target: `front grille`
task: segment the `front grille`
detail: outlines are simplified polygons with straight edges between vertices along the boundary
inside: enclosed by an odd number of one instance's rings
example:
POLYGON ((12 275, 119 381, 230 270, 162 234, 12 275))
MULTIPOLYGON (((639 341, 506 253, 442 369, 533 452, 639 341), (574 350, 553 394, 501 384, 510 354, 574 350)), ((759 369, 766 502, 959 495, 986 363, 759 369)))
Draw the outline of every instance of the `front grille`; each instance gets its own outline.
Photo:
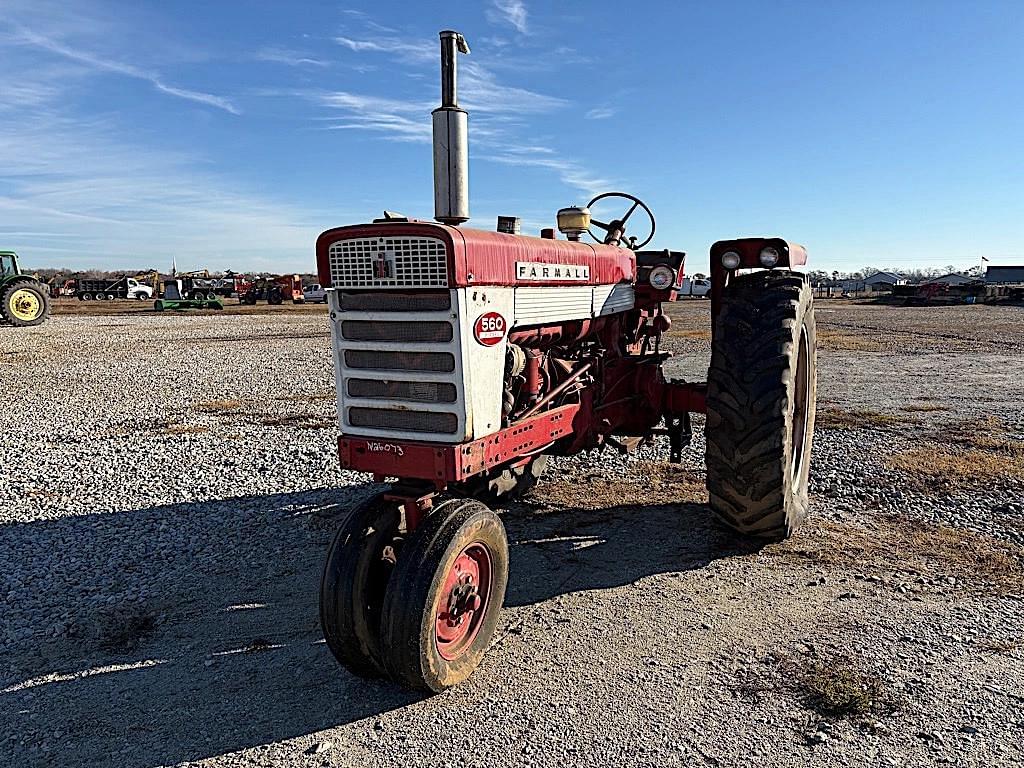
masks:
POLYGON ((417 371, 450 372, 455 371, 455 359, 452 353, 383 351, 363 350, 346 350, 344 354, 346 366, 359 369, 371 369, 417 371))
POLYGON ((397 410, 356 407, 350 407, 348 411, 349 423, 354 426, 387 429, 401 431, 424 432, 454 434, 458 428, 458 419, 455 414, 449 413, 397 410))
POLYGON ((358 320, 344 320, 341 326, 342 335, 345 339, 359 341, 373 341, 415 343, 445 343, 453 340, 453 327, 449 322, 429 321, 418 322, 410 321, 388 322, 378 322, 358 320))
POLYGON ((435 238, 392 236, 341 240, 330 245, 328 255, 330 272, 333 285, 340 288, 409 288, 448 287, 447 255, 444 242, 435 238))
POLYGON ((340 295, 340 307, 342 311, 413 312, 448 311, 452 305, 449 292, 412 293, 400 292, 352 292, 342 291, 340 295))
POLYGON ((356 379, 347 380, 347 392, 350 397, 436 403, 454 403, 457 398, 457 390, 453 384, 444 382, 421 382, 356 379))

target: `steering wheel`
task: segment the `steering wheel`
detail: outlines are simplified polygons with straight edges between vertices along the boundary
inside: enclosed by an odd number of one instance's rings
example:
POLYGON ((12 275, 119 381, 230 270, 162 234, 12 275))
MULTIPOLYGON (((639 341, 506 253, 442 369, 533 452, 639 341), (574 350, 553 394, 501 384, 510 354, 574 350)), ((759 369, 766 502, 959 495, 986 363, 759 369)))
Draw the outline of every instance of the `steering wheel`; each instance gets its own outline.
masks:
POLYGON ((655 232, 655 219, 648 206, 638 198, 629 194, 617 192, 607 192, 594 197, 587 205, 588 210, 597 202, 605 198, 617 197, 632 201, 633 205, 629 209, 621 218, 605 223, 595 219, 591 219, 591 225, 603 230, 607 234, 602 238, 597 237, 589 228, 588 233, 596 242, 613 245, 619 245, 624 238, 625 232, 625 224, 638 207, 642 208, 650 220, 650 235, 639 244, 635 244, 635 238, 630 238, 630 249, 637 249, 642 248, 652 240, 655 232))

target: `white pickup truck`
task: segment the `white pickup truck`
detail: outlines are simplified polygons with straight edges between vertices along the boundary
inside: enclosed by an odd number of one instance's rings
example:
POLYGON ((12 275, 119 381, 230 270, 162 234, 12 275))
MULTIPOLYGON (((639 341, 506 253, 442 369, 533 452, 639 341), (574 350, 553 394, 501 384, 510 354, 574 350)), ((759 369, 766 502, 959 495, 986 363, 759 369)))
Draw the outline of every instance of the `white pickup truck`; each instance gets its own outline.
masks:
POLYGON ((322 303, 327 303, 327 294, 325 289, 319 284, 313 284, 303 288, 303 297, 306 302, 315 303, 319 302, 322 303))
POLYGON ((678 293, 679 296, 686 296, 707 298, 711 290, 711 283, 710 279, 698 277, 684 277, 678 293))

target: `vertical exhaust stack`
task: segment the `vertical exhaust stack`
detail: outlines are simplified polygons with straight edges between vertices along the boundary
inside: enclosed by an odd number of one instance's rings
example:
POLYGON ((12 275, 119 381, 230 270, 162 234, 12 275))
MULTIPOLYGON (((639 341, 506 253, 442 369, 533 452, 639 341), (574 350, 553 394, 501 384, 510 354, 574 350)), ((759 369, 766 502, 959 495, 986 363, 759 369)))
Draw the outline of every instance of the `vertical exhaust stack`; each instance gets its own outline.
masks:
POLYGON ((468 113, 457 105, 457 53, 469 54, 470 50, 463 36, 456 32, 447 30, 440 33, 441 58, 441 84, 442 102, 440 107, 432 112, 433 138, 435 219, 441 223, 455 226, 469 219, 468 176, 468 113))

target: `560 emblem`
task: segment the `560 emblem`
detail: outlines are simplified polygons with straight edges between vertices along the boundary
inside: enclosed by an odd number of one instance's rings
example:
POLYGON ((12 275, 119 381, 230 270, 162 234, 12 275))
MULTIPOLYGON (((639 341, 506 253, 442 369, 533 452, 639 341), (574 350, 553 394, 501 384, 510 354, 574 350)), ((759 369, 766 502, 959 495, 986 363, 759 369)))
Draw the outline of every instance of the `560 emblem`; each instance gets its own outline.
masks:
POLYGON ((500 313, 491 311, 480 315, 474 323, 474 336, 478 343, 485 346, 493 346, 501 342, 507 332, 507 324, 505 319, 500 313))

